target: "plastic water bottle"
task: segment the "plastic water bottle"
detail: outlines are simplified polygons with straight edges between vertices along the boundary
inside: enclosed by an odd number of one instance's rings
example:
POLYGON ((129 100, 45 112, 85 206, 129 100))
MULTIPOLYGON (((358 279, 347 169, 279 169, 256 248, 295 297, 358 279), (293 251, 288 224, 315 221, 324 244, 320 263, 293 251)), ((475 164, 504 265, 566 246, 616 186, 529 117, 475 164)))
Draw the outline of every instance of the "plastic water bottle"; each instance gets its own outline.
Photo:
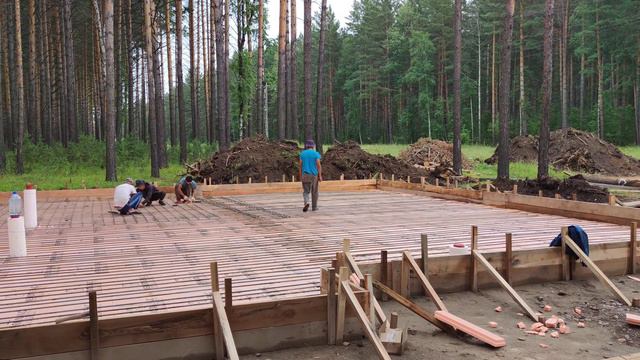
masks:
POLYGON ((12 218, 19 218, 22 214, 23 206, 21 197, 16 193, 18 192, 13 192, 10 198, 9 203, 9 216, 12 218))

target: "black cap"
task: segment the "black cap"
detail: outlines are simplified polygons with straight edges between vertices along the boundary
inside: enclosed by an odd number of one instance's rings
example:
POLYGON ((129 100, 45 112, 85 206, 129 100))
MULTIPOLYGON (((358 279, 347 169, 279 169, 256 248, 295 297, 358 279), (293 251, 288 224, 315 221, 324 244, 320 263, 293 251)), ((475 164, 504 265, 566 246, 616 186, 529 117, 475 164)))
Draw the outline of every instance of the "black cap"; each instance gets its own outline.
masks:
POLYGON ((187 183, 188 181, 189 183, 193 181, 193 177, 189 175, 188 177, 187 175, 185 179, 187 183))
POLYGON ((142 180, 138 179, 137 181, 136 179, 135 186, 138 187, 145 184, 144 180, 142 180))

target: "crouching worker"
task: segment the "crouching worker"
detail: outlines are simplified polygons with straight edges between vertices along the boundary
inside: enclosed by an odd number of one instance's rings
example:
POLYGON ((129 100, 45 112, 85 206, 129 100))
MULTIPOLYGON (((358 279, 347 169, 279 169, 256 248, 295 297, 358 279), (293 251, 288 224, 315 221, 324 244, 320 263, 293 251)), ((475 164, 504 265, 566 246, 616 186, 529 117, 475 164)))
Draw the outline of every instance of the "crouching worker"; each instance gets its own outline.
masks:
POLYGON ((136 187, 138 192, 142 194, 143 200, 141 206, 151 206, 154 201, 158 201, 159 204, 163 206, 165 205, 164 199, 166 195, 165 193, 157 189, 155 186, 148 183, 143 180, 136 180, 136 187))
POLYGON ((178 203, 187 202, 191 202, 195 200, 195 191, 197 187, 197 183, 190 174, 181 178, 175 186, 174 191, 175 189, 176 202, 178 203))
POLYGON ((118 210, 121 215, 130 215, 134 213, 138 208, 141 204, 143 199, 143 193, 141 192, 137 192, 132 195, 131 196, 128 202, 118 210))
POLYGON ((133 185, 134 183, 131 178, 127 178, 124 183, 117 186, 114 191, 114 197, 113 204, 115 208, 119 209, 123 207, 128 203, 132 196, 136 194, 136 189, 133 185))
POLYGON ((305 149, 300 153, 299 166, 299 177, 301 180, 303 188, 303 195, 304 203, 303 212, 307 212, 309 209, 309 197, 311 197, 311 203, 312 211, 316 211, 318 208, 319 184, 322 180, 321 156, 315 149, 315 144, 313 140, 307 140, 305 143, 305 149))

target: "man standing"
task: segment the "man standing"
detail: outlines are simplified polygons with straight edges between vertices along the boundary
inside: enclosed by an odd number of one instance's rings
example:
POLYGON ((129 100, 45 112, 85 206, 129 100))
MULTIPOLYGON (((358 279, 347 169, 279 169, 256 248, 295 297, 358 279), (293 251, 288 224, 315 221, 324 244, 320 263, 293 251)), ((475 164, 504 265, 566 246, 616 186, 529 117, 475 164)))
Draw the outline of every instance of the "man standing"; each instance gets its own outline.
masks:
POLYGON ((301 180, 303 187, 303 193, 304 203, 303 212, 307 212, 309 208, 309 196, 311 195, 312 212, 318 210, 318 185, 322 180, 321 156, 315 149, 315 144, 313 140, 307 140, 305 143, 305 149, 300 153, 299 166, 299 177, 301 180))
POLYGON ((115 188, 113 204, 115 208, 121 208, 126 205, 129 201, 132 195, 136 194, 136 189, 133 185, 134 183, 131 178, 127 178, 124 183, 119 185, 115 188))
POLYGON ((153 201, 158 201, 160 205, 164 206, 165 204, 164 199, 166 195, 164 192, 158 190, 155 186, 148 183, 143 180, 136 180, 136 187, 138 192, 142 193, 143 199, 142 206, 151 206, 153 201))
POLYGON ((175 186, 174 191, 175 189, 176 203, 187 202, 191 202, 195 200, 195 195, 194 195, 197 185, 192 176, 188 175, 181 178, 175 186))

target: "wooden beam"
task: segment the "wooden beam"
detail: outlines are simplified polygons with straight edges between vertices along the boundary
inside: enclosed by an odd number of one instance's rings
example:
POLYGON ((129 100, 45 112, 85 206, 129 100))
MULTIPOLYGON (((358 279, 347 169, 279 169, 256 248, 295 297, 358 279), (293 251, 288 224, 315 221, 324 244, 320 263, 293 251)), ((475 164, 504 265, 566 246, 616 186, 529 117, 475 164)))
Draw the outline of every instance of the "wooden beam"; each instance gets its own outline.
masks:
MULTIPOLYGON (((342 286, 338 286, 337 301, 336 331, 336 344, 341 344, 344 339, 345 312, 346 308, 346 295, 342 286)), ((348 281, 348 270, 345 266, 341 266, 339 272, 340 285, 344 281, 348 281)))
POLYGON ((565 242, 565 238, 568 237, 568 227, 562 227, 561 232, 562 235, 561 240, 561 250, 562 272, 562 278, 564 281, 568 281, 571 279, 570 268, 570 259, 566 252, 567 246, 565 242))
MULTIPOLYGON (((350 253, 344 253, 346 261, 349 267, 359 278, 364 285, 365 277, 360 269, 358 265, 353 258, 350 253)), ((371 298, 375 312, 376 316, 382 325, 388 320, 382 308, 375 297, 371 298)), ((366 285, 365 288, 366 290, 366 285)))
POLYGON ((478 260, 480 264, 484 266, 494 278, 507 292, 512 298, 525 312, 533 321, 538 321, 539 314, 533 311, 531 307, 527 304, 511 286, 500 274, 489 262, 478 250, 472 250, 473 256, 478 260))
POLYGON ((631 301, 622 293, 600 269, 580 248, 572 239, 568 236, 563 235, 564 242, 587 266, 603 285, 609 289, 618 299, 628 306, 632 305, 631 301))
POLYGON ((232 282, 232 278, 226 278, 224 279, 225 295, 225 309, 230 312, 233 306, 232 282))
MULTIPOLYGON (((226 312, 224 308, 224 304, 221 297, 219 292, 213 292, 214 311, 218 322, 219 330, 222 334, 227 353, 230 360, 239 360, 239 356, 236 348, 228 318, 226 312)), ((224 348, 222 358, 218 357, 218 359, 224 359, 224 348)), ((219 353, 216 347, 216 353, 219 353)))
POLYGON ((224 337, 221 326, 221 320, 219 317, 219 313, 216 309, 215 294, 219 292, 219 279, 217 262, 211 262, 210 265, 211 287, 212 293, 212 303, 213 307, 212 316, 212 327, 213 325, 212 333, 214 337, 214 341, 215 357, 216 360, 224 360, 224 337))
POLYGON ((90 360, 99 360, 99 349, 100 345, 99 332, 99 319, 97 303, 97 295, 96 291, 89 291, 89 307, 90 327, 90 360))
POLYGON ((494 347, 504 347, 506 343, 505 339, 473 324, 465 320, 445 311, 436 311, 435 314, 436 319, 446 323, 460 331, 468 334, 494 347))
POLYGON ((446 312, 446 307, 427 278, 413 258, 409 252, 405 251, 403 254, 403 263, 406 262, 410 269, 411 269, 415 272, 420 283, 424 290, 434 303, 439 310, 445 310, 446 312))
MULTIPOLYGON (((471 269, 470 273, 471 281, 470 280, 471 286, 471 291, 475 292, 479 291, 478 290, 477 263, 475 258, 471 253, 470 255, 471 269)), ((478 227, 474 225, 471 228, 471 251, 477 250, 478 246, 478 227)))
POLYGON ((366 335, 372 343, 373 346, 380 359, 387 360, 392 360, 378 337, 375 331, 371 326, 368 320, 365 312, 360 305, 355 295, 351 289, 348 281, 341 281, 340 287, 345 294, 349 302, 355 311, 363 329, 366 335))
POLYGON ((408 264, 403 260, 401 263, 400 286, 400 293, 403 297, 408 298, 410 297, 410 291, 409 287, 410 281, 410 268, 408 264))
POLYGON ((440 329, 447 332, 451 334, 455 333, 454 329, 438 320, 433 315, 416 304, 410 300, 402 296, 390 288, 375 279, 372 284, 381 291, 400 304, 440 329))
POLYGON ((630 226, 630 252, 629 267, 628 272, 635 275, 637 268, 637 251, 638 253, 637 244, 637 222, 633 221, 630 226))
POLYGON ((506 282, 510 285, 512 284, 512 266, 513 256, 512 237, 512 233, 506 233, 505 238, 505 278, 506 282))
MULTIPOLYGON (((386 285, 388 285, 388 252, 385 250, 381 250, 380 276, 381 282, 386 285)), ((382 292, 381 300, 387 302, 388 298, 387 294, 383 293, 382 292)))
POLYGON ((428 235, 426 234, 421 234, 421 254, 422 266, 422 270, 425 276, 428 278, 428 235))
POLYGON ((336 308, 337 304, 336 293, 335 268, 328 268, 328 280, 327 303, 327 319, 328 331, 327 329, 328 343, 330 345, 336 345, 336 308))
POLYGON ((372 282, 373 278, 371 274, 365 274, 364 279, 364 286, 368 293, 367 298, 368 296, 367 307, 366 311, 369 318, 369 321, 372 327, 375 327, 376 323, 376 312, 374 303, 375 301, 375 297, 373 291, 373 286, 372 282))

